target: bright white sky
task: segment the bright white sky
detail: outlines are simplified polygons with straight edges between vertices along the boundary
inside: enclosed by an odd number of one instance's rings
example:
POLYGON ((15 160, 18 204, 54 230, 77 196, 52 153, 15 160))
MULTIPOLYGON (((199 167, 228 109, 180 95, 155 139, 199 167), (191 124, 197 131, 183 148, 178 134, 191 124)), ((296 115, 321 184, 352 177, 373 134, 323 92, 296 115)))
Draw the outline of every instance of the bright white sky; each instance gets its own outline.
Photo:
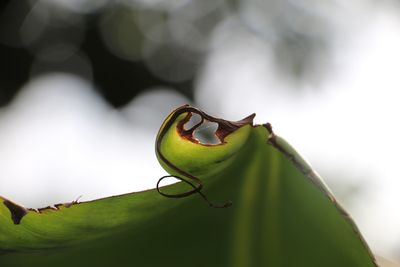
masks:
MULTIPOLYGON (((276 132, 283 136, 302 152, 331 185, 353 186, 358 183, 365 184, 347 205, 370 244, 378 254, 399 257, 400 239, 400 195, 398 191, 400 187, 397 152, 400 148, 398 117, 400 113, 400 20, 388 9, 368 16, 368 22, 362 23, 363 27, 355 26, 345 29, 337 39, 334 63, 327 80, 315 88, 311 86, 298 90, 299 94, 293 94, 291 85, 284 83, 271 62, 271 50, 260 40, 243 30, 235 33, 235 39, 210 54, 197 85, 196 100, 201 107, 215 115, 235 120, 256 111, 256 122, 271 122, 276 132)), ((156 132, 164 117, 175 107, 188 102, 184 97, 161 88, 136 98, 120 112, 114 110, 95 93, 90 83, 74 76, 62 74, 53 74, 36 78, 28 83, 10 106, 0 111, 0 194, 29 207, 38 207, 61 202, 69 202, 82 195, 83 200, 152 188, 164 172, 157 162, 154 153, 154 143, 156 132)), ((235 27, 235 20, 225 23, 223 27, 235 27)))
MULTIPOLYGON (((228 118, 238 119, 254 112, 258 113, 254 121, 260 123, 271 122, 276 132, 293 144, 327 180, 328 185, 352 188, 354 185, 361 184, 360 191, 345 203, 376 253, 400 259, 400 196, 399 192, 400 186, 399 172, 400 128, 399 124, 400 106, 400 22, 398 14, 384 8, 357 18, 362 21, 346 21, 348 28, 339 32, 334 46, 334 62, 327 79, 316 87, 293 88, 293 84, 286 83, 271 62, 271 51, 261 40, 247 32, 238 30, 232 36, 228 36, 224 43, 229 45, 217 48, 211 56, 198 84, 197 98, 204 109, 224 116, 228 118)), ((223 26, 227 28, 241 28, 232 21, 223 26)))
POLYGON ((38 207, 46 205, 71 201, 82 195, 81 200, 85 200, 134 191, 153 188, 158 178, 164 173, 154 156, 154 142, 157 131, 162 122, 164 116, 170 112, 172 107, 181 105, 188 102, 182 96, 157 88, 153 91, 137 98, 120 112, 115 111, 107 104, 91 89, 89 84, 74 76, 61 74, 54 74, 41 77, 29 83, 23 90, 12 105, 0 114, 0 181, 0 194, 30 207, 38 207))

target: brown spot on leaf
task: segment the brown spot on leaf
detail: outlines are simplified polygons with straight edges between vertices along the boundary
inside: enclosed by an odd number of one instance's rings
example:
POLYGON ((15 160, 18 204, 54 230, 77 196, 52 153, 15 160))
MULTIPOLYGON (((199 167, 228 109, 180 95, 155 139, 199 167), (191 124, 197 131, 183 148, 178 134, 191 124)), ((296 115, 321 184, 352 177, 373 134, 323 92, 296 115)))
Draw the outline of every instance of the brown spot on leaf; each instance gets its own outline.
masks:
POLYGON ((4 200, 3 202, 6 207, 10 210, 11 214, 11 218, 14 224, 20 224, 21 221, 24 216, 28 213, 27 209, 12 202, 8 200, 4 200))
POLYGON ((256 114, 254 113, 239 121, 233 122, 220 119, 218 119, 214 122, 217 122, 219 126, 215 134, 223 143, 225 137, 232 133, 243 126, 248 125, 253 125, 253 120, 256 114))

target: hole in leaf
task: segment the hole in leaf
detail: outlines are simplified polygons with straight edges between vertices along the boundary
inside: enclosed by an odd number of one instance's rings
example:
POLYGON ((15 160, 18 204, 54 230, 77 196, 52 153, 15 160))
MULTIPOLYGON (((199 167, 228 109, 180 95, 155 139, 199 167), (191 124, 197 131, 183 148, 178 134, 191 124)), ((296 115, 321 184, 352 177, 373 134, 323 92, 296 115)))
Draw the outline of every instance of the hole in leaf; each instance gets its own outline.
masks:
POLYGON ((210 145, 220 144, 221 142, 215 133, 217 131, 218 127, 218 123, 206 121, 204 121, 194 132, 193 134, 194 138, 195 138, 203 144, 212 144, 210 145))
POLYGON ((189 121, 184 124, 183 129, 187 131, 191 129, 196 125, 201 122, 202 119, 200 115, 195 113, 192 113, 192 115, 189 121))

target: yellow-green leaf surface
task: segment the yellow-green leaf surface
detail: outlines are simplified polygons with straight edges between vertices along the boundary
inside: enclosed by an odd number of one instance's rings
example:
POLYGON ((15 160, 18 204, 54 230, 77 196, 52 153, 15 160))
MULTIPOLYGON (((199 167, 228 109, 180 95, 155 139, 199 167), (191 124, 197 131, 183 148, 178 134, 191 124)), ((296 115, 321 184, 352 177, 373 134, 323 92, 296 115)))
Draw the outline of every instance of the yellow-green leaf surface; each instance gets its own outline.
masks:
POLYGON ((0 266, 179 266, 227 266, 238 267, 255 266, 288 267, 369 267, 377 265, 361 235, 347 213, 339 205, 318 176, 288 143, 273 132, 270 124, 253 125, 253 115, 241 121, 231 122, 212 117, 197 109, 184 105, 172 112, 162 125, 156 140, 156 154, 163 167, 172 175, 183 181, 172 185, 151 190, 79 203, 69 203, 38 210, 24 208, 4 198, 0 198, 0 266), (193 134, 204 120, 219 124, 216 135, 222 143, 213 145, 200 143, 193 134), (201 121, 190 128, 186 125, 194 114, 201 116, 201 121))

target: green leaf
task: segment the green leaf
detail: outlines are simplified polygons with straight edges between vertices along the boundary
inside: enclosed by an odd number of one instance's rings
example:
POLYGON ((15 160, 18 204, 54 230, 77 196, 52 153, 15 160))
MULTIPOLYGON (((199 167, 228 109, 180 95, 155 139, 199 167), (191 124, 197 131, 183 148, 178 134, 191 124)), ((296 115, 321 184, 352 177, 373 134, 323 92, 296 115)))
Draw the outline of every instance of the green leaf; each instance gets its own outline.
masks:
POLYGON ((273 133, 270 124, 253 125, 254 114, 236 123, 212 117, 197 109, 185 105, 171 113, 161 127, 156 140, 156 154, 163 167, 172 175, 183 182, 151 190, 80 203, 75 202, 38 210, 26 209, 6 199, 0 199, 0 266, 209 266, 230 266, 234 267, 251 266, 294 267, 362 267, 377 266, 373 256, 349 215, 341 208, 320 178, 290 145, 285 140, 273 133), (204 119, 218 124, 216 135, 222 143, 214 145, 202 144, 192 135, 204 119), (193 114, 198 114, 203 120, 189 130, 187 124, 193 114))

